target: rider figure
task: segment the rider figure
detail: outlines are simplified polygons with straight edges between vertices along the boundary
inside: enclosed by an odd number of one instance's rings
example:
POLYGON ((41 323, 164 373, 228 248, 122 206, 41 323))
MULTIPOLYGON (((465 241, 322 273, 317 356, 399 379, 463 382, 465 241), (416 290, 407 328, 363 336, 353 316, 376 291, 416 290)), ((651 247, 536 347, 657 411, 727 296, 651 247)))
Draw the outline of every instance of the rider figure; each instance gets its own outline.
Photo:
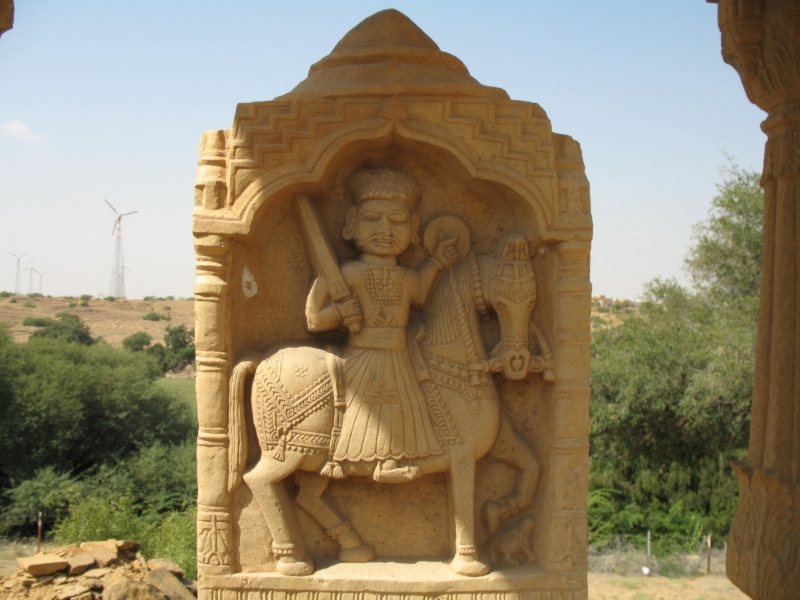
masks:
POLYGON ((309 331, 326 331, 360 319, 361 330, 350 335, 344 358, 346 405, 341 434, 334 455, 335 462, 377 461, 373 476, 379 482, 401 482, 419 477, 421 469, 412 462, 416 459, 443 454, 434 434, 424 394, 414 374, 406 343, 410 307, 422 310, 441 272, 458 262, 457 238, 440 241, 432 255, 416 269, 397 265, 397 257, 413 243, 418 243, 419 220, 414 211, 419 195, 417 183, 406 173, 384 168, 357 171, 353 179, 355 205, 348 210, 343 238, 352 241, 361 253, 359 259, 341 266, 342 276, 354 294, 342 302, 331 303, 325 277, 316 278, 307 300, 306 313, 309 331))

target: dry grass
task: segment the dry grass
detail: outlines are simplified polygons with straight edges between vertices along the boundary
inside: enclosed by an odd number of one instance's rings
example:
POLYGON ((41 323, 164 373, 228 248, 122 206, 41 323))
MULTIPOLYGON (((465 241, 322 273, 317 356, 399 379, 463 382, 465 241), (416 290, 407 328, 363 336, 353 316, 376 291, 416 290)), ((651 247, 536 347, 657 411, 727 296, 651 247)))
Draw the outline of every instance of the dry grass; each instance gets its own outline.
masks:
POLYGON ((9 323, 12 334, 16 342, 25 342, 37 328, 21 324, 26 317, 53 317, 60 312, 67 312, 77 315, 89 326, 91 333, 94 337, 102 337, 113 346, 121 347, 122 340, 135 332, 144 331, 153 337, 154 342, 161 342, 167 326, 185 325, 188 329, 194 328, 193 300, 178 300, 146 302, 142 300, 121 300, 112 302, 104 300, 90 300, 87 306, 69 306, 70 300, 59 298, 27 298, 23 296, 16 298, 17 302, 12 304, 11 298, 0 298, 0 321, 9 323), (152 321, 142 320, 143 316, 151 311, 171 315, 171 321, 152 321), (26 302, 34 307, 25 307, 26 302))

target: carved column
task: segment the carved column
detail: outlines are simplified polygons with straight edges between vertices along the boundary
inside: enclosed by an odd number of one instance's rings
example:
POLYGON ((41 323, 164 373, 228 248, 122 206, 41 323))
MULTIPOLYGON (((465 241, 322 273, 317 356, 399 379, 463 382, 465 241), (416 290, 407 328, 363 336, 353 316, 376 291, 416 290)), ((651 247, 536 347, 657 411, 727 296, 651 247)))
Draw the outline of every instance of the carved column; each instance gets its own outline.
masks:
POLYGON ((581 570, 586 568, 586 550, 588 543, 586 499, 588 491, 589 417, 590 304, 591 300, 591 285, 589 279, 589 262, 590 242, 582 240, 562 241, 557 247, 557 302, 554 345, 556 370, 553 394, 553 447, 551 460, 553 488, 553 515, 552 526, 555 530, 549 560, 551 569, 556 571, 581 570))
POLYGON ((762 182, 765 193, 762 275, 751 433, 747 463, 734 464, 740 487, 739 504, 729 540, 727 566, 728 577, 751 597, 759 599, 800 598, 800 4, 783 0, 719 0, 718 12, 724 60, 738 71, 749 99, 769 114, 761 127, 768 136, 762 182))
POLYGON ((216 235, 195 236, 196 263, 195 302, 197 380, 196 389, 199 428, 197 445, 198 463, 198 564, 200 575, 232 573, 233 557, 232 529, 227 486, 228 445, 227 420, 228 381, 230 366, 229 339, 227 314, 229 240, 216 235))

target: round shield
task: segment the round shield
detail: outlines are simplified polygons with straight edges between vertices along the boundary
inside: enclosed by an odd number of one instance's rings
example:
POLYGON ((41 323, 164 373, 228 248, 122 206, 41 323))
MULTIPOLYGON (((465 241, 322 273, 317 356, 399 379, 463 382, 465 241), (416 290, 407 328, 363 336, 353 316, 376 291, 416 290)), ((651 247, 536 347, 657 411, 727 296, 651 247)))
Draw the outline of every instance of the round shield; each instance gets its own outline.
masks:
POLYGON ((457 237, 457 248, 462 259, 471 251, 471 237, 470 230, 466 223, 460 218, 452 215, 446 215, 433 219, 426 227, 423 236, 423 244, 429 255, 433 253, 439 241, 446 240, 457 237))

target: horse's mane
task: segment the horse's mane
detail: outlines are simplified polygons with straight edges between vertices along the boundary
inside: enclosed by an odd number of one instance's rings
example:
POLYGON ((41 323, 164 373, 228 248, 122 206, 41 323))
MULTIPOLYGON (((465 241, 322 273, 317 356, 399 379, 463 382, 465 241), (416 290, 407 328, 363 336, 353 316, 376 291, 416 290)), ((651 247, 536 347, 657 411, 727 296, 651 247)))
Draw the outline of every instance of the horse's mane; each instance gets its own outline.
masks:
POLYGON ((464 331, 464 324, 469 322, 471 313, 475 310, 472 295, 470 267, 468 263, 471 256, 449 270, 441 277, 434 290, 430 300, 424 312, 426 331, 425 339, 426 345, 434 346, 448 344, 460 339, 464 339, 464 335, 472 332, 464 331))

